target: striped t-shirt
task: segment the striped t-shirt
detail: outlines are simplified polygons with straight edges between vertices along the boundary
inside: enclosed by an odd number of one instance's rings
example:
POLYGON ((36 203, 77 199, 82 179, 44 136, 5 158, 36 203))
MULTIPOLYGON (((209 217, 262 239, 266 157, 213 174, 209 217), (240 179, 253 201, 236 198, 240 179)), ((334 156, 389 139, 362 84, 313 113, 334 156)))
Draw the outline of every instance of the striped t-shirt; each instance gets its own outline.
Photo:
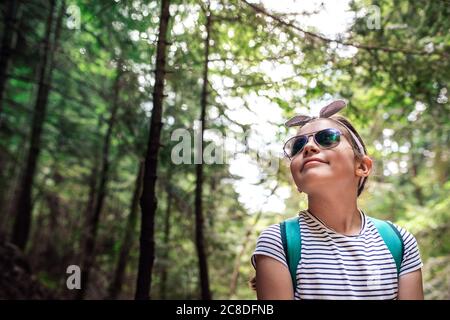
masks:
MULTIPOLYGON (((304 299, 396 299, 398 291, 398 282, 396 265, 392 255, 371 220, 366 218, 365 214, 361 213, 362 227, 360 233, 354 236, 346 236, 335 232, 327 227, 313 215, 306 211, 301 211, 299 215, 302 242, 301 259, 298 265, 296 275, 297 283, 294 296, 295 300, 304 299)), ((288 267, 282 243, 279 224, 275 224, 265 228, 258 238, 256 248, 250 260, 256 269, 255 255, 265 255, 277 260, 288 267)), ((420 256, 416 240, 413 235, 404 229, 394 224, 403 239, 404 251, 399 277, 419 269, 423 266, 420 256)))

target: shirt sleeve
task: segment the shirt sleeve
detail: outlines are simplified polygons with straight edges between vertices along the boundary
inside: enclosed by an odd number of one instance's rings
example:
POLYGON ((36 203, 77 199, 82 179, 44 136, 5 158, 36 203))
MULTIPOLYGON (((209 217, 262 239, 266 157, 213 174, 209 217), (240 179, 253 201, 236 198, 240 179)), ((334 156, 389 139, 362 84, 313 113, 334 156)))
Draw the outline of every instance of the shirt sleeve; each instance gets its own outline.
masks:
POLYGON ((275 224, 268 227, 262 231, 257 240, 256 248, 252 255, 251 260, 252 265, 256 270, 256 264, 255 255, 264 255, 272 258, 280 262, 287 267, 286 257, 283 248, 280 232, 280 224, 275 224))
POLYGON ((394 224, 394 225, 399 232, 401 236, 403 241, 404 249, 403 257, 399 275, 400 277, 404 275, 412 272, 422 268, 423 264, 421 259, 418 245, 415 237, 409 232, 405 229, 394 224))

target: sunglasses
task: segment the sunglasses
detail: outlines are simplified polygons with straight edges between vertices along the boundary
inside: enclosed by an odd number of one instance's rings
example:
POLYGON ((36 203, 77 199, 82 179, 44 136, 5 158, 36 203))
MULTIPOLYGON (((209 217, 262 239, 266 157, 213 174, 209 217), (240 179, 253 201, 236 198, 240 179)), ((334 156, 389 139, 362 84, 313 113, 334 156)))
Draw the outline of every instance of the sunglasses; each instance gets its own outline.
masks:
POLYGON ((317 131, 304 135, 295 136, 289 139, 285 144, 283 148, 285 154, 290 160, 303 150, 305 146, 308 142, 310 136, 313 136, 314 141, 320 148, 325 149, 330 149, 336 147, 339 143, 342 135, 341 131, 335 128, 330 128, 317 131))

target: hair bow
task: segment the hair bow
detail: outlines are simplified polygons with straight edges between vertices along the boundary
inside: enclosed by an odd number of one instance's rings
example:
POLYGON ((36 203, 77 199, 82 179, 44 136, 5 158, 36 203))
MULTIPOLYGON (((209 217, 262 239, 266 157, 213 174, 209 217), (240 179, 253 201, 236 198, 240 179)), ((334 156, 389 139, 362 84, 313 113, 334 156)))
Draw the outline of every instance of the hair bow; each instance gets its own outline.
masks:
POLYGON ((285 125, 289 127, 296 126, 302 126, 309 122, 310 121, 316 118, 328 118, 335 114, 341 110, 347 105, 345 101, 341 100, 336 100, 321 109, 319 116, 320 117, 314 117, 303 115, 299 115, 295 116, 286 122, 285 125))

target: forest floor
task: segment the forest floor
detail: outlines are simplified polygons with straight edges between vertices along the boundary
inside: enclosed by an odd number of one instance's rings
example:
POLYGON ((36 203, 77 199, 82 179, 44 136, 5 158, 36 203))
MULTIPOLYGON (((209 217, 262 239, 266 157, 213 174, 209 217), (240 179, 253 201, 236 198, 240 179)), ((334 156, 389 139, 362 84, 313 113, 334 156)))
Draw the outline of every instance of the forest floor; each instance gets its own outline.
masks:
POLYGON ((39 282, 33 273, 27 258, 18 247, 8 242, 0 240, 0 299, 8 300, 15 299, 23 300, 34 299, 54 299, 52 292, 41 284, 39 282))

